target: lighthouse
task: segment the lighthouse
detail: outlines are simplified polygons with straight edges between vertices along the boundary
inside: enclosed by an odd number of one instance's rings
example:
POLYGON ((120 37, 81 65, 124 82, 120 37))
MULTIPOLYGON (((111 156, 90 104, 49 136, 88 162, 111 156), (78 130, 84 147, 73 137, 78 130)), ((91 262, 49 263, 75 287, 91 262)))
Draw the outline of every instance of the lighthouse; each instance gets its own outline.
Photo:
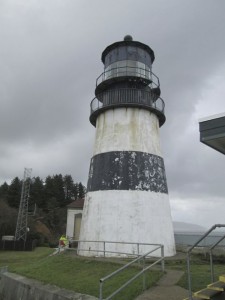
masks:
MULTIPOLYGON (((160 97, 161 92, 159 79, 152 71, 152 65, 155 58, 153 50, 147 45, 133 40, 132 36, 126 35, 123 41, 116 42, 106 47, 102 54, 102 61, 104 65, 104 71, 96 80, 95 98, 91 102, 90 123, 96 127, 96 131, 93 154, 91 160, 80 234, 80 240, 89 242, 80 243, 81 255, 104 255, 97 249, 102 250, 101 241, 121 242, 119 243, 111 243, 108 250, 117 252, 134 253, 135 249, 134 243, 163 244, 165 256, 171 256, 175 254, 174 234, 173 230, 164 162, 161 151, 159 133, 159 129, 165 122, 165 103, 160 97), (89 250, 96 250, 96 252, 88 251, 89 250)), ((142 246, 140 252, 144 253, 150 250, 149 246, 142 246)), ((116 256, 115 253, 107 252, 108 256, 116 256)))

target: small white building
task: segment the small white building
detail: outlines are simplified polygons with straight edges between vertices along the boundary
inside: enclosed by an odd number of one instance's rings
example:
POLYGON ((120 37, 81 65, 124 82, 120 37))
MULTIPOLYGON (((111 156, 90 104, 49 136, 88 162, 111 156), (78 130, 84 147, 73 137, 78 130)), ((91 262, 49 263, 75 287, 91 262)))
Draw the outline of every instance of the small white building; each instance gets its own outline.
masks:
POLYGON ((67 218, 66 235, 70 238, 74 239, 75 240, 79 240, 80 231, 80 227, 82 218, 82 215, 84 203, 84 199, 77 199, 67 206, 67 218))

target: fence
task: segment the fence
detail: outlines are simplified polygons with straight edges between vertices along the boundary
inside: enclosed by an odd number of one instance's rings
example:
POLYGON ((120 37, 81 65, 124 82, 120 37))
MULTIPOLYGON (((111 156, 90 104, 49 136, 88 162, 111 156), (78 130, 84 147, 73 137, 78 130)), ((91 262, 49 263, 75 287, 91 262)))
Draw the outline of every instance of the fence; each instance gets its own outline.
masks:
POLYGON ((7 240, 4 240, 0 241, 0 252, 1 250, 8 251, 32 251, 35 249, 37 242, 37 240, 31 240, 24 242, 26 241, 20 240, 13 240, 11 241, 7 240))
POLYGON ((142 261, 142 270, 140 271, 126 282, 123 284, 116 290, 106 298, 104 299, 107 300, 111 299, 136 279, 142 275, 143 275, 143 290, 147 289, 146 288, 146 280, 145 276, 147 271, 155 265, 160 262, 161 262, 161 268, 163 273, 164 271, 164 254, 163 245, 161 245, 139 257, 130 262, 129 263, 110 274, 100 279, 100 283, 99 298, 101 300, 103 300, 103 284, 108 280, 125 270, 133 264, 137 263, 142 261), (145 260, 150 254, 159 249, 161 249, 161 258, 160 258, 148 266, 146 268, 145 264, 145 260))
MULTIPOLYGON (((149 252, 151 250, 155 247, 159 247, 157 246, 164 247, 160 244, 153 244, 136 242, 126 242, 106 241, 84 240, 76 240, 70 239, 70 245, 77 245, 77 253, 79 254, 83 254, 82 251, 84 252, 88 252, 94 256, 98 256, 103 253, 103 257, 106 257, 108 253, 117 254, 114 256, 131 256, 129 257, 135 256, 139 256, 147 252, 146 248, 147 248, 149 252), (127 249, 126 245, 130 245, 133 247, 129 248, 133 251, 121 251, 123 248, 127 249), (111 245, 118 245, 118 248, 120 248, 120 251, 117 250, 112 250, 112 248, 116 249, 111 245), (90 247, 84 247, 85 244, 90 244, 90 247)), ((162 253, 159 250, 158 253, 154 256, 161 256, 162 253)))
POLYGON ((133 260, 117 270, 101 279, 100 278, 99 298, 101 300, 103 300, 103 286, 106 281, 115 276, 121 272, 125 270, 132 265, 136 263, 140 263, 142 260, 142 270, 137 272, 137 274, 132 277, 119 288, 106 298, 104 300, 109 300, 130 284, 136 279, 142 275, 143 275, 143 290, 147 289, 146 288, 146 282, 145 273, 156 264, 161 263, 161 269, 163 273, 165 268, 164 261, 164 246, 160 244, 156 244, 127 242, 101 241, 90 241, 76 240, 70 239, 70 244, 73 245, 73 244, 78 246, 77 251, 79 255, 82 251, 86 251, 94 253, 95 255, 99 253, 103 253, 103 258, 109 253, 114 254, 118 257, 119 256, 124 255, 128 257, 138 257, 133 260), (124 245, 133 245, 136 249, 136 251, 128 252, 119 251, 111 250, 107 250, 107 245, 113 245, 111 244, 124 245), (100 245, 97 250, 90 247, 86 248, 79 247, 83 243, 92 243, 100 245), (159 256, 159 258, 151 264, 146 267, 145 262, 146 258, 152 258, 156 256, 159 256), (141 250, 144 250, 140 247, 148 247, 152 249, 142 255, 140 255, 141 250))

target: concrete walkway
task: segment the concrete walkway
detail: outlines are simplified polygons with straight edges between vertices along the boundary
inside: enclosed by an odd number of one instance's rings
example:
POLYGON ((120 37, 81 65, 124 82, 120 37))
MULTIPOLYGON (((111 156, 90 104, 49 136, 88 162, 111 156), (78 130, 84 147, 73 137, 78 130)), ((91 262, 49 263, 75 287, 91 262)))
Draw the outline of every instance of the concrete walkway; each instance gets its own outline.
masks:
POLYGON ((182 300, 188 297, 188 292, 187 290, 176 285, 179 280, 184 273, 185 272, 174 270, 167 270, 165 275, 161 278, 157 284, 157 286, 153 287, 148 290, 147 290, 141 295, 136 298, 136 300, 182 300))

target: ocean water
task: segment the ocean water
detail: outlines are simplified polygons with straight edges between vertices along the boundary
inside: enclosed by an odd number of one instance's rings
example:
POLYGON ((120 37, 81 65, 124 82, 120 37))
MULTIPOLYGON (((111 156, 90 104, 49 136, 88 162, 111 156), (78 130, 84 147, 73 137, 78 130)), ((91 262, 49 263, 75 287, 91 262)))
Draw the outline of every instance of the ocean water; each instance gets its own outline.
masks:
MULTIPOLYGON (((205 233, 206 232, 176 232, 174 233, 175 241, 176 245, 187 246, 191 246, 195 244, 205 233)), ((225 232, 216 232, 212 233, 203 239, 199 244, 200 247, 208 247, 212 246, 216 243, 223 237, 224 237, 224 239, 217 245, 220 246, 225 246, 225 236, 225 232)))

